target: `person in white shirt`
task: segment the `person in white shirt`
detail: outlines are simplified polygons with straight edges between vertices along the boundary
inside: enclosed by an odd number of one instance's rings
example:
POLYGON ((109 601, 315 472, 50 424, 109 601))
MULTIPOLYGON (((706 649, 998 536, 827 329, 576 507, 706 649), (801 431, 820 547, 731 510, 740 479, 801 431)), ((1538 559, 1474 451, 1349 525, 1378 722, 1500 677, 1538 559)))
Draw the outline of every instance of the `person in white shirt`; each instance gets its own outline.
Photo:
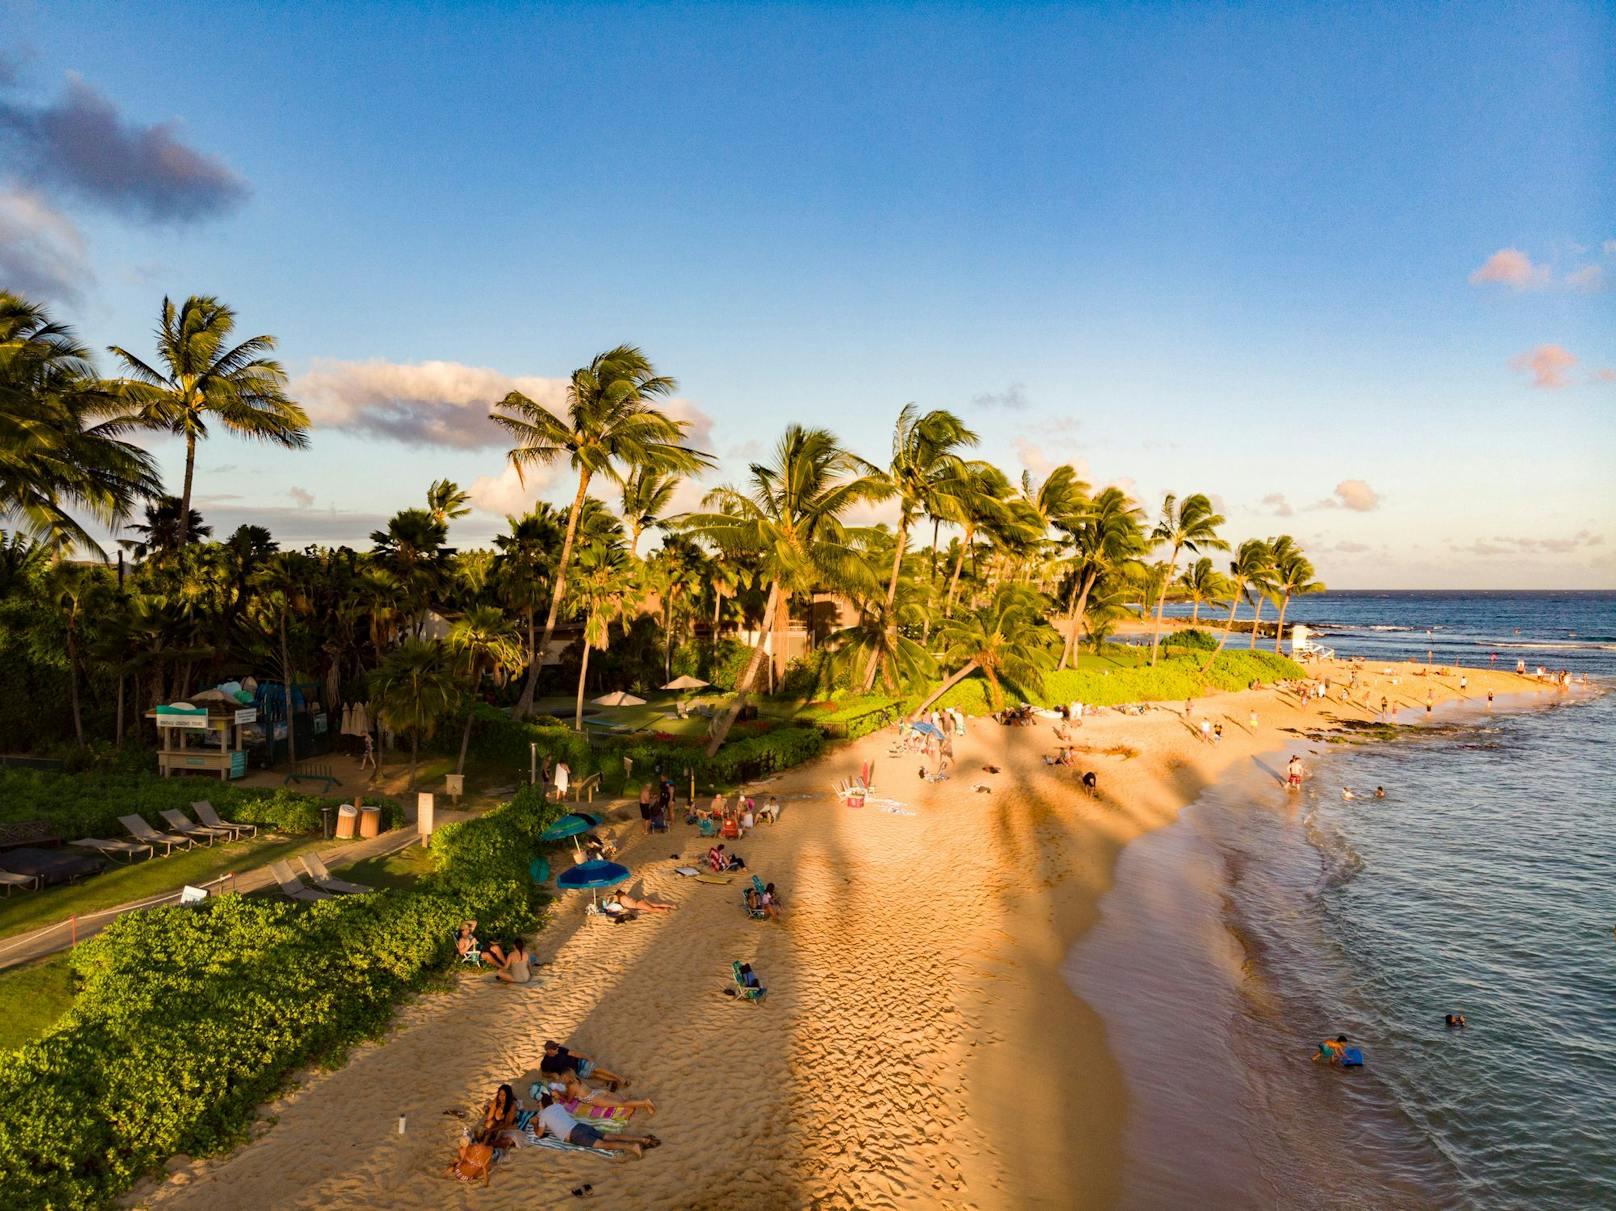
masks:
POLYGON ((540 1097, 539 1133, 579 1147, 629 1152, 638 1157, 642 1156, 644 1149, 659 1146, 661 1141, 654 1135, 636 1135, 625 1132, 619 1132, 609 1136, 586 1123, 580 1121, 555 1101, 551 1093, 547 1092, 540 1097))
POLYGON ((563 761, 558 761, 554 773, 554 780, 555 798, 557 802, 564 800, 570 784, 570 767, 563 761))

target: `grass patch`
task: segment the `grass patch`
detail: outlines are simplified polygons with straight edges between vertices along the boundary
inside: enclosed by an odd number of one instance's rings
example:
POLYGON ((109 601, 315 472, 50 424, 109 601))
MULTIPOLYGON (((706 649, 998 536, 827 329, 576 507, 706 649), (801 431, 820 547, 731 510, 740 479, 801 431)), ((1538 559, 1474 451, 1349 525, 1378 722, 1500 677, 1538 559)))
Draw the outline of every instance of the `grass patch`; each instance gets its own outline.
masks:
POLYGON ((421 879, 433 870, 433 861, 429 850, 419 845, 412 845, 399 852, 370 858, 333 872, 338 878, 379 889, 415 889, 421 879))
POLYGON ((71 1007, 75 993, 73 973, 67 954, 59 954, 37 962, 0 972, 0 1051, 9 1051, 43 1036, 71 1007))
POLYGON ((166 857, 138 860, 133 866, 117 865, 74 886, 49 889, 0 901, 0 937, 11 936, 63 920, 175 890, 187 883, 198 884, 228 872, 240 873, 329 844, 314 836, 289 839, 252 839, 195 848, 166 857))

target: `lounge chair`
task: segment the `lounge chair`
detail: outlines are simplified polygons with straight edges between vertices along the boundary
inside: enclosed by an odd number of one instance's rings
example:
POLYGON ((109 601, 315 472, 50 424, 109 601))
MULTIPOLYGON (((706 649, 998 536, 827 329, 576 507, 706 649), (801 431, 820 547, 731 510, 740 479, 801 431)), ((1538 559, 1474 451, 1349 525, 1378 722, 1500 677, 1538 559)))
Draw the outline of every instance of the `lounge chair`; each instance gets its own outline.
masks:
POLYGON ((154 853, 152 845, 140 842, 90 837, 72 841, 68 844, 78 847, 96 850, 105 856, 115 858, 120 854, 125 855, 124 861, 132 863, 136 854, 144 853, 150 856, 154 853))
POLYGON ((210 846, 219 838, 233 841, 234 835, 230 830, 223 828, 216 828, 193 822, 177 809, 171 809, 158 812, 168 825, 176 831, 197 840, 204 840, 210 846))
POLYGON ((291 899, 303 901, 314 901, 334 898, 331 893, 305 886, 285 861, 278 861, 270 864, 269 868, 272 878, 276 881, 284 895, 291 899))
MULTIPOLYGON (((481 966, 481 947, 473 935, 472 944, 464 951, 459 953, 461 963, 476 966, 481 966)), ((460 935, 458 928, 451 932, 452 947, 458 951, 460 935)))
POLYGON ((0 885, 5 886, 5 895, 9 897, 14 887, 22 887, 29 890, 38 890, 41 883, 40 877, 36 875, 30 875, 18 874, 6 871, 0 871, 0 885))
POLYGON ((177 846, 191 848, 194 844, 193 838, 182 835, 156 832, 140 815, 130 815, 117 818, 120 824, 128 833, 138 841, 155 846, 163 845, 165 857, 177 846))
POLYGON ((373 891, 371 887, 350 882, 333 876, 317 853, 309 852, 300 856, 300 860, 311 881, 321 890, 341 895, 354 894, 367 894, 373 891))
POLYGON ((762 897, 764 893, 764 885, 758 875, 752 875, 752 888, 743 889, 743 906, 749 918, 759 920, 768 920, 768 914, 761 906, 762 897), (755 894, 758 906, 754 906, 753 898, 755 894))
POLYGON ((737 999, 748 1001, 755 1005, 761 1003, 766 994, 766 989, 759 987, 753 987, 745 983, 741 970, 742 964, 738 961, 732 961, 732 973, 737 999))
POLYGON ((209 801, 196 801, 191 804, 192 810, 203 824, 216 828, 230 829, 238 835, 255 836, 258 826, 254 824, 245 824, 226 821, 219 817, 209 801))

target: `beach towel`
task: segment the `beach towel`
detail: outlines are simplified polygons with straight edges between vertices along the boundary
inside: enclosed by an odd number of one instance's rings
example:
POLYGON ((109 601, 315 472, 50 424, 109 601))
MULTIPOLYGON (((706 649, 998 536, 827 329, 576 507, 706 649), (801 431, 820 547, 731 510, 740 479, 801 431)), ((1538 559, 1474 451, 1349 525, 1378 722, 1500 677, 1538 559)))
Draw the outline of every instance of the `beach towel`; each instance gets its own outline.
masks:
POLYGON ((611 1150, 575 1145, 547 1135, 541 1136, 530 1131, 526 1134, 524 1143, 528 1146, 546 1148, 554 1150, 586 1153, 612 1160, 623 1160, 630 1154, 624 1152, 616 1152, 611 1150))
POLYGON ((591 1125, 602 1130, 621 1129, 634 1114, 633 1108, 621 1106, 605 1106, 589 1104, 574 1099, 560 1101, 564 1109, 581 1120, 589 1120, 591 1125), (615 1126, 607 1126, 608 1121, 615 1126))
POLYGON ((675 873, 681 876, 688 877, 698 877, 701 873, 698 868, 690 866, 679 866, 675 868, 675 873))
POLYGON ((892 814, 902 816, 913 816, 917 814, 914 811, 897 805, 881 805, 880 810, 888 814, 892 814))

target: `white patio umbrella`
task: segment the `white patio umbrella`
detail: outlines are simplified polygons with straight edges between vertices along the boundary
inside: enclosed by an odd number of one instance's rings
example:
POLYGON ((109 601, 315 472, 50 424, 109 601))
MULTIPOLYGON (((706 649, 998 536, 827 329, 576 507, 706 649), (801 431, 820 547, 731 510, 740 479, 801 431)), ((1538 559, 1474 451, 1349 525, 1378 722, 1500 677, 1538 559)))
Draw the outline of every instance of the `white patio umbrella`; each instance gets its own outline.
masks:
POLYGON ((682 675, 661 687, 664 690, 674 691, 696 689, 707 687, 710 683, 702 679, 688 675, 682 675))
POLYGON ((643 705, 645 700, 627 692, 621 691, 607 694, 592 700, 595 704, 607 707, 627 707, 643 705))

